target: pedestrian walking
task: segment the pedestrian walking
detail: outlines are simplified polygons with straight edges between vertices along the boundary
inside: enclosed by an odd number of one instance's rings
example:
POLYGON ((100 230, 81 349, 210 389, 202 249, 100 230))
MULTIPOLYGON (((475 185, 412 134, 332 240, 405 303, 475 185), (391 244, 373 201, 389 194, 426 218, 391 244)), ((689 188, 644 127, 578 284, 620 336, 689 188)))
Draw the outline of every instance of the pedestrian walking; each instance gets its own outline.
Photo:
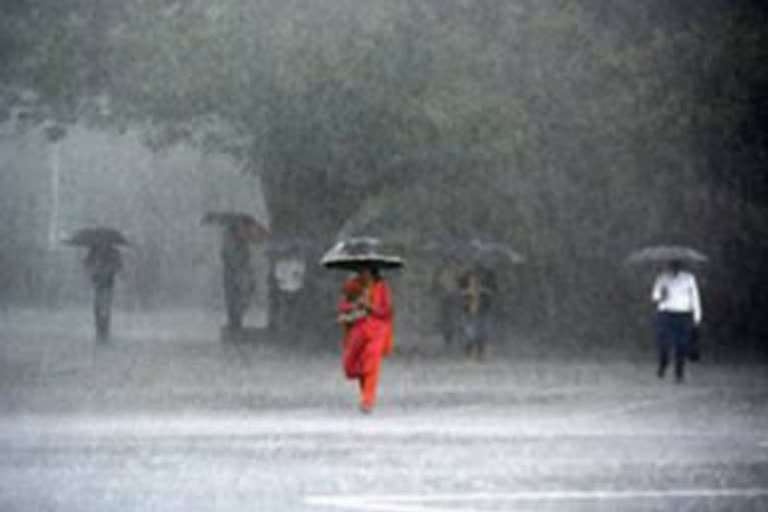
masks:
POLYGON ((693 339, 694 329, 700 325, 702 318, 702 312, 698 287, 694 276, 691 272, 684 270, 682 260, 673 260, 663 272, 656 278, 652 291, 652 300, 656 305, 654 323, 658 360, 657 377, 664 378, 669 363, 670 353, 674 355, 676 382, 683 382, 685 374, 685 364, 693 339))
POLYGON ((269 235, 269 230, 253 216, 247 213, 234 211, 209 211, 204 214, 201 221, 202 225, 215 225, 221 229, 220 255, 222 267, 222 278, 227 318, 227 324, 222 334, 224 340, 236 339, 243 328, 243 319, 253 297, 255 289, 255 281, 251 261, 250 243, 257 244, 265 242, 269 235))
POLYGON ((230 332, 242 331, 244 314, 250 302, 254 288, 253 272, 251 266, 251 256, 248 237, 246 231, 247 226, 242 222, 237 220, 223 226, 220 255, 222 264, 222 276, 226 307, 227 319, 227 327, 230 332))
POLYGON ((446 345, 451 345, 460 338, 461 328, 462 307, 463 301, 461 291, 459 286, 460 268, 456 262, 449 261, 437 269, 433 279, 433 290, 436 296, 438 303, 437 326, 446 345))
POLYGON ((451 262, 441 268, 433 280, 433 289, 446 290, 455 286, 451 281, 458 282, 458 291, 453 293, 440 292, 443 299, 439 312, 440 329, 446 342, 456 337, 459 343, 463 342, 468 357, 484 358, 486 346, 492 330, 493 314, 498 289, 496 279, 497 273, 509 270, 511 266, 525 263, 526 259, 522 254, 505 244, 486 238, 474 237, 470 239, 458 239, 428 242, 423 250, 429 255, 439 255, 441 260, 451 262))
POLYGON ((92 282, 94 289, 93 307, 95 327, 97 339, 104 341, 109 340, 111 323, 111 314, 115 277, 122 267, 122 259, 119 250, 111 244, 105 243, 90 245, 84 264, 92 282))
POLYGON ((362 353, 368 340, 365 324, 367 313, 361 297, 364 291, 364 285, 358 277, 352 277, 345 282, 342 288, 342 297, 338 306, 338 314, 337 321, 342 326, 344 333, 342 343, 342 364, 346 377, 350 379, 359 379, 363 376, 362 359, 362 353))
POLYGON ((345 284, 345 295, 340 305, 340 321, 348 325, 345 332, 344 368, 348 378, 358 380, 360 396, 360 410, 364 413, 371 413, 375 404, 382 357, 390 355, 393 351, 393 309, 391 292, 388 284, 380 273, 381 268, 391 269, 400 268, 405 264, 400 257, 382 250, 382 244, 380 240, 370 237, 356 237, 338 242, 322 257, 321 262, 326 268, 354 271, 356 283, 349 281, 345 284), (357 312, 353 316, 354 320, 343 315, 360 309, 366 315, 361 319, 357 319, 357 312), (354 293, 357 286, 361 289, 359 294, 354 293))
POLYGON ((483 358, 491 329, 491 309, 492 297, 496 291, 495 280, 491 271, 476 265, 468 270, 462 277, 460 283, 462 296, 464 297, 463 326, 465 341, 465 350, 467 357, 483 358))
POLYGON ((364 266, 359 272, 358 276, 363 288, 359 303, 365 314, 359 334, 352 339, 345 366, 353 370, 351 378, 357 378, 360 392, 360 408, 363 413, 371 413, 375 404, 382 357, 389 356, 393 350, 393 309, 389 286, 374 266, 364 266))

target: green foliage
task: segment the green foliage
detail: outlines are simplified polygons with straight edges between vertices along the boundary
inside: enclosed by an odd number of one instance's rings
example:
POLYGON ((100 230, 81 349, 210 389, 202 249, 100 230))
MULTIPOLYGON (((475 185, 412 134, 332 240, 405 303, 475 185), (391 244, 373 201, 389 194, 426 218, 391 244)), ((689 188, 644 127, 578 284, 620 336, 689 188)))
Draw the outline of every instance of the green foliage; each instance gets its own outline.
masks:
POLYGON ((471 2, 457 0, 325 1, 216 0, 95 2, 84 0, 6 2, 0 10, 1 96, 5 105, 38 110, 37 118, 66 122, 86 118, 112 125, 146 123, 150 140, 158 146, 182 139, 234 155, 262 177, 276 232, 333 236, 341 230, 382 230, 411 242, 428 233, 483 233, 534 255, 542 264, 542 276, 567 291, 549 294, 589 306, 569 296, 585 266, 619 260, 630 247, 655 239, 685 237, 715 256, 739 221, 728 218, 706 173, 713 162, 722 163, 721 177, 741 170, 737 135, 750 111, 753 94, 745 76, 766 80, 765 43, 759 27, 735 8, 701 9, 654 0, 632 4, 583 0, 542 2, 530 0, 471 2))

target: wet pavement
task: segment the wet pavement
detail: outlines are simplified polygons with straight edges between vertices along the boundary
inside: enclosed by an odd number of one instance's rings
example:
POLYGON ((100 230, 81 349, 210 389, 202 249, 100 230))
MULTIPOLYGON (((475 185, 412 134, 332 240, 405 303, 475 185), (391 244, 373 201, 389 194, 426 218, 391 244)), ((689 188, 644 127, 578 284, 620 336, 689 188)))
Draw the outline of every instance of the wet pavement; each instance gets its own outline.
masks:
POLYGON ((395 357, 384 364, 378 408, 370 417, 356 411, 354 386, 342 379, 338 361, 331 350, 295 352, 279 345, 245 346, 219 343, 214 319, 183 319, 177 314, 159 315, 151 326, 133 324, 107 346, 95 345, 77 314, 57 317, 14 312, 0 324, 0 510, 5 511, 351 511, 429 512, 434 511, 607 510, 768 510, 768 368, 756 365, 696 365, 683 386, 654 378, 651 362, 538 361, 491 357, 483 364, 457 357, 395 357))

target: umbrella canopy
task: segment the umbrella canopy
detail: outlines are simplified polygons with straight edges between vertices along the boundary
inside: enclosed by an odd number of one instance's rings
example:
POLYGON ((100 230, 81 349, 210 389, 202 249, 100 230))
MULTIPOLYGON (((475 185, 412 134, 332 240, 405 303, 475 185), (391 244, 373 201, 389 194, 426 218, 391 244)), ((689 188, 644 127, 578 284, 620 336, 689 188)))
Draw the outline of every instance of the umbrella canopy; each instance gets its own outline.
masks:
POLYGON ((264 247, 266 252, 278 256, 285 255, 306 254, 317 251, 324 245, 313 239, 301 237, 271 237, 264 247))
POLYGON ((329 268, 347 270, 356 270, 365 266, 371 266, 381 269, 394 269, 404 266, 404 260, 392 251, 387 249, 379 239, 370 237, 356 237, 339 241, 322 256, 321 263, 324 267, 329 268))
POLYGON ((481 262, 485 261, 489 263, 504 263, 521 264, 525 262, 525 257, 518 252, 507 246, 500 243, 482 241, 475 239, 470 242, 470 247, 476 251, 474 259, 481 262))
POLYGON ((64 243, 75 246, 113 245, 130 245, 128 241, 121 232, 113 228, 101 227, 79 229, 70 237, 64 240, 64 243))
POLYGON ((704 263, 708 261, 708 257, 693 248, 675 245, 660 245, 647 247, 633 251, 625 260, 626 263, 633 264, 655 262, 661 262, 682 261, 694 263, 704 263))
POLYGON ((201 224, 210 224, 227 225, 239 222, 246 224, 254 224, 259 226, 266 231, 266 227, 257 221, 253 215, 246 213, 231 211, 210 211, 205 213, 201 220, 201 224))
POLYGON ((526 260, 523 255, 506 245, 501 243, 484 241, 476 238, 468 240, 431 241, 425 247, 427 254, 439 254, 467 262, 471 262, 488 265, 496 265, 508 263, 513 264, 523 264, 526 260))
POLYGON ((211 224, 228 227, 233 225, 240 224, 246 228, 247 238, 252 241, 257 242, 264 240, 269 235, 269 230, 253 216, 247 213, 228 211, 210 211, 205 213, 201 220, 201 224, 211 224))

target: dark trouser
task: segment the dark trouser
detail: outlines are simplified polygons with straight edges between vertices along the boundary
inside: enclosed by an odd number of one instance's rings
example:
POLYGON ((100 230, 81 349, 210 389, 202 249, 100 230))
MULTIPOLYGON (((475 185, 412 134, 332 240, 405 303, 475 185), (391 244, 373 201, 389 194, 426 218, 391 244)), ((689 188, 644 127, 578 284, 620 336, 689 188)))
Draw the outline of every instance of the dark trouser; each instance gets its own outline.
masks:
POLYGON ((273 328, 285 334, 295 332, 301 324, 301 316, 303 312, 302 296, 299 292, 295 292, 277 289, 275 292, 276 296, 273 304, 273 308, 270 312, 274 321, 272 322, 273 328))
POLYGON ((237 285, 225 284, 225 296, 228 324, 229 328, 237 330, 242 329, 243 312, 244 310, 242 292, 237 285))
POLYGON ((457 294, 449 294, 440 298, 439 325, 440 332, 446 344, 451 344, 454 339, 459 335, 461 327, 462 315, 462 297, 457 294))
POLYGON ((693 325, 692 314, 687 312, 671 312, 661 311, 656 313, 654 324, 656 335, 656 343, 659 363, 658 372, 659 377, 663 377, 669 362, 670 351, 674 353, 676 377, 680 380, 684 377, 684 367, 688 352, 692 335, 693 325))
POLYGON ((93 306, 96 332, 98 338, 104 340, 108 338, 110 333, 111 308, 114 286, 113 282, 95 283, 94 290, 94 302, 93 306))
POLYGON ((478 356, 483 356, 490 331, 490 314, 486 312, 481 312, 473 315, 465 312, 464 321, 464 332, 466 344, 465 348, 468 355, 470 355, 474 349, 478 356))
POLYGON ((243 326, 243 317, 249 303, 252 292, 252 284, 249 277, 244 271, 237 268, 224 267, 223 284, 225 297, 228 327, 233 330, 240 330, 243 326))

